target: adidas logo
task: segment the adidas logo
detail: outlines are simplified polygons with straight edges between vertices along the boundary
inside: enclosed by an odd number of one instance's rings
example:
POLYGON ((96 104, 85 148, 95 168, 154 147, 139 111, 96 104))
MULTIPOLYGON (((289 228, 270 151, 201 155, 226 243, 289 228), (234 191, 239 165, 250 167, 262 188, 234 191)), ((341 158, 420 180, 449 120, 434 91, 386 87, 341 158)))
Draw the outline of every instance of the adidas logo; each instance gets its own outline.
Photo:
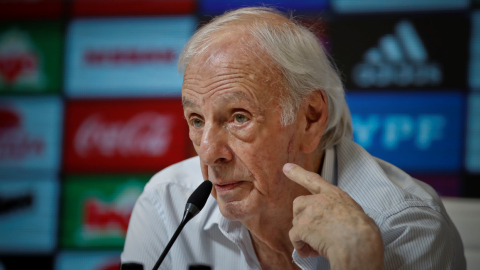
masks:
POLYGON ((403 20, 396 25, 394 34, 388 34, 380 38, 377 46, 366 51, 363 56, 363 62, 355 65, 352 72, 353 80, 359 87, 403 87, 412 86, 416 87, 427 86, 435 86, 441 83, 442 79, 442 70, 438 63, 428 61, 428 54, 424 45, 420 37, 411 22, 407 20, 403 20))

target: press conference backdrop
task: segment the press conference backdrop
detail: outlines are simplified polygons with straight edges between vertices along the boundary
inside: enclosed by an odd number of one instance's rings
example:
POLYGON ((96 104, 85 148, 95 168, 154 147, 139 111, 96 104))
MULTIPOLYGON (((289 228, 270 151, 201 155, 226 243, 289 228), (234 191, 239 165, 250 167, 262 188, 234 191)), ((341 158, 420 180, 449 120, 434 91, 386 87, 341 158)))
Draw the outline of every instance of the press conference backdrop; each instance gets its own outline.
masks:
POLYGON ((374 155, 392 163, 432 186, 443 196, 480 198, 480 0, 279 0, 275 1, 169 0, 76 0, 65 2, 58 0, 0 0, 0 269, 117 269, 132 208, 147 181, 155 172, 193 155, 180 101, 182 76, 178 74, 176 65, 181 49, 198 26, 226 10, 252 5, 274 6, 298 16, 299 20, 314 31, 332 56, 341 71, 347 91, 346 97, 352 113, 355 140, 374 155))

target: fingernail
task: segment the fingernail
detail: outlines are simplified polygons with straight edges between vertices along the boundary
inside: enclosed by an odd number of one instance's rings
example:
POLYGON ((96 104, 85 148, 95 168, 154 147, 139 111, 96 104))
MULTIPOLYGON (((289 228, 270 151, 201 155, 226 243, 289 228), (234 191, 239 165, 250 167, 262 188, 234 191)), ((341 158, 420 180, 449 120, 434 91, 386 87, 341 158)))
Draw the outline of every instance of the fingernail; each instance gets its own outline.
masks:
POLYGON ((290 163, 286 163, 283 168, 285 172, 288 172, 297 165, 290 163))

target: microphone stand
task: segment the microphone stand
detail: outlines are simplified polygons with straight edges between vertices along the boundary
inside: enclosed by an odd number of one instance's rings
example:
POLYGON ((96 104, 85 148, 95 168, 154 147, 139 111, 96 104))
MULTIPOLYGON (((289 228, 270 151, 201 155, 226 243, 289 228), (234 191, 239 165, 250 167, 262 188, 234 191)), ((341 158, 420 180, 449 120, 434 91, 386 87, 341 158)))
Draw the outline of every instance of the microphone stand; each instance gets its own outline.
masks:
POLYGON ((200 212, 200 209, 191 203, 187 203, 182 221, 172 237, 165 248, 163 252, 152 269, 153 270, 157 270, 164 259, 180 233, 189 220, 191 220, 194 216, 200 212))

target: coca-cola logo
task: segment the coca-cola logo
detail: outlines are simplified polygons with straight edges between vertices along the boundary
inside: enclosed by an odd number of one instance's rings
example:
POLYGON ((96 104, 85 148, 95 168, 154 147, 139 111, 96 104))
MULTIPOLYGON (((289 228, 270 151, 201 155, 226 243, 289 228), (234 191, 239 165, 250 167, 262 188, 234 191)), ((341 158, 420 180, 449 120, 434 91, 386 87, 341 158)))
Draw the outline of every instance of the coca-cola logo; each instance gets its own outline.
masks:
POLYGON ((161 156, 166 152, 171 141, 171 132, 173 121, 170 116, 159 114, 155 112, 147 112, 138 114, 126 121, 106 122, 100 114, 94 114, 87 118, 80 126, 74 138, 74 147, 78 155, 85 157, 91 154, 99 154, 108 157, 119 155, 124 157, 137 156, 161 156))

